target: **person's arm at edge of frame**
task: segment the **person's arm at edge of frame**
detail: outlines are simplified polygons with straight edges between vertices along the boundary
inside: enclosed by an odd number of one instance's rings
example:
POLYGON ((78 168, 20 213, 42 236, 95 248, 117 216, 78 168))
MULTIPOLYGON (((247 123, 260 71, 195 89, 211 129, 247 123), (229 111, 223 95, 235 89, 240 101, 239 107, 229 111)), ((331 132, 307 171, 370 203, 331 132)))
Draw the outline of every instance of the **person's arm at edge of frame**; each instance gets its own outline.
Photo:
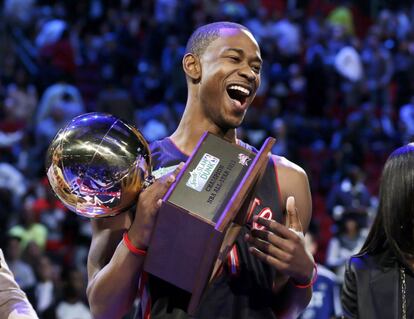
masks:
POLYGON ((131 252, 122 238, 126 230, 131 243, 135 247, 145 251, 148 246, 156 215, 161 203, 161 199, 175 179, 182 166, 179 166, 173 173, 157 180, 149 187, 140 193, 136 211, 134 219, 131 213, 126 212, 112 217, 92 220, 93 237, 88 257, 88 281, 87 294, 92 314, 95 319, 108 318, 114 319, 121 318, 131 310, 135 298, 137 294, 139 279, 146 256, 131 252))
POLYGON ((2 250, 0 248, 0 317, 4 319, 6 315, 8 318, 16 318, 20 315, 25 318, 29 319, 39 319, 32 305, 29 301, 26 294, 20 287, 16 281, 13 274, 9 268, 3 254, 2 250))

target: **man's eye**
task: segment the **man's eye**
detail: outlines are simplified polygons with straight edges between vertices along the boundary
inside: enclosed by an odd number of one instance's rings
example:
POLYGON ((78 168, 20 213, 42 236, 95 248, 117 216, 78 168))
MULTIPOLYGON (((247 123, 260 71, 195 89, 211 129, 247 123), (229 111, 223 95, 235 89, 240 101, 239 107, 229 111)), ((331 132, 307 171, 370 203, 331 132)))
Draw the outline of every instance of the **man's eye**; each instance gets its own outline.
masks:
POLYGON ((236 56, 229 56, 229 60, 230 59, 235 62, 239 62, 240 60, 240 58, 236 56))
POLYGON ((261 67, 257 66, 252 66, 252 69, 254 72, 259 74, 261 70, 261 67))

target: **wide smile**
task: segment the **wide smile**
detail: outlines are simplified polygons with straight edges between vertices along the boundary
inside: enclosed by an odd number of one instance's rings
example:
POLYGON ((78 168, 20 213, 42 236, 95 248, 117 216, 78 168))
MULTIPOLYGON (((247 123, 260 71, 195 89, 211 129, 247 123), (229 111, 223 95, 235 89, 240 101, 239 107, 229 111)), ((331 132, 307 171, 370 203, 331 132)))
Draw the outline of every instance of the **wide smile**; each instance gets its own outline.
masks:
POLYGON ((244 84, 231 84, 227 86, 226 90, 228 95, 236 107, 241 110, 245 110, 247 105, 247 101, 250 96, 252 96, 253 92, 253 88, 249 87, 244 84))

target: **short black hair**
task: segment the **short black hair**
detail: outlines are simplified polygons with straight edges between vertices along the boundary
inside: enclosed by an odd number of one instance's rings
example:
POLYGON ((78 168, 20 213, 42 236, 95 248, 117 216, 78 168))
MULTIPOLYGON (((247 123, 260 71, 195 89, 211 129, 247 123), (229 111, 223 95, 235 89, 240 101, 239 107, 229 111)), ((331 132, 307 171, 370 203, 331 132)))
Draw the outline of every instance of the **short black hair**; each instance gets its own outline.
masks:
POLYGON ((221 22, 216 22, 204 25, 198 28, 193 32, 188 41, 186 47, 186 53, 191 53, 196 55, 201 56, 209 45, 209 44, 220 36, 220 30, 225 28, 230 29, 236 29, 245 30, 251 33, 251 31, 246 27, 240 24, 232 22, 223 21, 221 22))

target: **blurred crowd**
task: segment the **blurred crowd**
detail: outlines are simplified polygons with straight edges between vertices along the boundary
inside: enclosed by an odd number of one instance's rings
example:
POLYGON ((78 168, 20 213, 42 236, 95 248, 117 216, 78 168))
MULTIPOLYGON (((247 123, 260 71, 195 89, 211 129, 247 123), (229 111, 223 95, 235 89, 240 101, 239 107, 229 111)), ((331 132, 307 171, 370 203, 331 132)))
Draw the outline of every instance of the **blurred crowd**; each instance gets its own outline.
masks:
MULTIPOLYGON (((314 207, 311 229, 316 259, 335 286, 340 288, 345 261, 359 250, 376 211, 378 181, 383 163, 391 150, 414 139, 414 7, 410 1, 394 1, 385 7, 384 2, 329 0, 302 1, 272 0, 183 0, 112 1, 108 0, 73 1, 67 0, 0 0, 0 245, 18 282, 28 295, 41 318, 68 318, 66 314, 78 314, 77 318, 90 318, 85 296, 86 261, 91 235, 89 221, 67 211, 50 190, 45 174, 44 160, 47 148, 57 131, 75 116, 85 112, 98 111, 111 113, 137 126, 149 142, 169 135, 176 127, 184 108, 186 89, 181 63, 186 41, 196 27, 212 21, 228 20, 245 24, 259 41, 264 61, 261 86, 242 126, 238 131, 239 137, 258 148, 268 135, 277 138, 273 153, 286 157, 302 166, 310 178, 314 207)), ((302 318, 315 318, 319 295, 315 293, 309 310, 302 318)), ((338 316, 340 311, 334 301, 332 305, 338 316)))

